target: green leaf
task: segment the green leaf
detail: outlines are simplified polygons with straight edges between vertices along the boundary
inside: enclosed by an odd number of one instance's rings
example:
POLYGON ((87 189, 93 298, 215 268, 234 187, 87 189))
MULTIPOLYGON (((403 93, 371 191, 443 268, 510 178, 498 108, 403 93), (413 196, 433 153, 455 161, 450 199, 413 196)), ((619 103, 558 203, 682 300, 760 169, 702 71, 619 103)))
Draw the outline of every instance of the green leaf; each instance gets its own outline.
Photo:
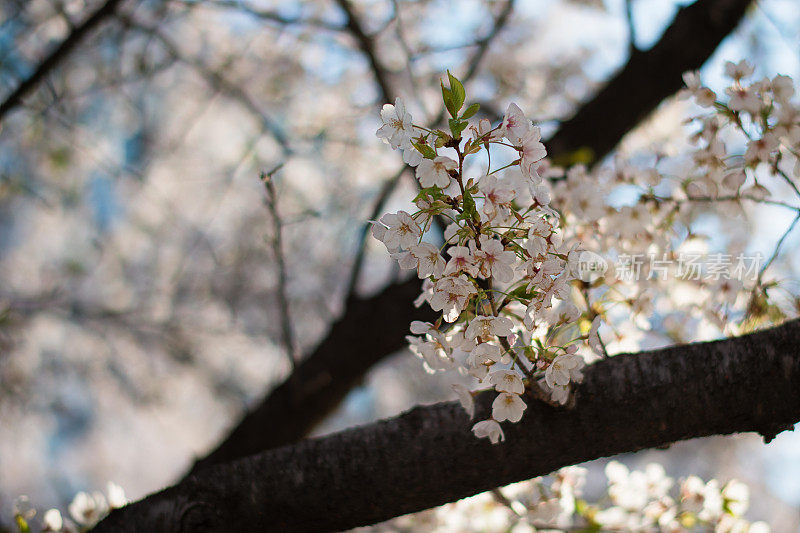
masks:
POLYGON ((463 195, 463 206, 464 214, 470 217, 474 220, 479 220, 479 216, 477 210, 475 202, 471 195, 468 191, 465 191, 463 195))
POLYGON ((450 84, 450 88, 453 98, 453 105, 455 109, 455 113, 451 111, 451 115, 455 118, 465 102, 465 90, 461 82, 448 71, 447 72, 450 84))
POLYGON ((480 104, 476 103, 474 103, 468 107, 463 114, 461 118, 466 119, 470 118, 475 115, 480 108, 480 104))
POLYGON ((427 159, 434 159, 437 155, 434 149, 427 144, 417 143, 412 141, 413 146, 427 159))
POLYGON ((456 117, 459 109, 455 107, 454 101, 454 97, 451 90, 445 87, 442 82, 440 82, 441 86, 444 104, 451 116, 456 117))
POLYGON ((30 533, 30 528, 27 522, 21 515, 17 514, 15 517, 16 524, 20 533, 30 533))
POLYGON ((462 131, 468 126, 468 122, 460 120, 456 118, 452 118, 454 119, 449 119, 449 126, 451 131, 454 138, 460 139, 462 131))

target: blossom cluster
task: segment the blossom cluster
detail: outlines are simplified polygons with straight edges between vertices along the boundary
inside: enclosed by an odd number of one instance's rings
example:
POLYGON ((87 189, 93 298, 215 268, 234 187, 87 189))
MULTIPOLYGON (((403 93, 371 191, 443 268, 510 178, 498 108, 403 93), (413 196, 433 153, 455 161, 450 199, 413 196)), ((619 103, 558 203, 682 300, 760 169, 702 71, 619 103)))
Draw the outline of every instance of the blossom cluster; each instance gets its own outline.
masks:
POLYGON ((429 511, 396 519, 373 529, 395 531, 408 526, 434 532, 444 531, 532 533, 538 531, 628 531, 677 533, 695 531, 755 533, 769 533, 770 526, 763 522, 750 522, 743 517, 749 507, 749 487, 735 479, 721 485, 716 479, 705 482, 695 475, 678 481, 666 475, 663 467, 654 463, 648 464, 644 470, 630 470, 623 464, 612 460, 606 467, 607 487, 601 497, 590 500, 583 495, 587 470, 580 467, 565 467, 549 476, 515 484, 429 511))
MULTIPOLYGON (((373 225, 373 232, 403 269, 416 270, 425 290, 416 304, 427 303, 442 315, 434 322, 412 322, 409 341, 412 351, 422 358, 430 373, 454 368, 498 392, 492 406, 492 416, 473 425, 474 433, 495 443, 505 438, 499 422, 519 422, 526 407, 523 394, 532 385, 559 404, 567 403, 571 384, 580 381, 584 359, 579 349, 591 337, 597 339, 597 319, 589 330, 593 310, 580 308, 573 302, 572 287, 581 250, 577 241, 563 238, 559 213, 552 207, 550 189, 537 170, 546 153, 540 131, 515 103, 509 105, 501 123, 493 125, 486 119, 469 123, 478 109, 475 103, 461 113, 465 98, 463 85, 449 74, 450 88, 442 87, 444 103, 451 116, 449 131, 431 130, 414 124, 402 100, 384 105, 381 115, 383 124, 376 134, 404 154, 404 161, 415 168, 421 190, 415 199, 416 210, 386 214, 373 225), (513 155, 511 162, 497 169, 491 169, 491 145, 505 146, 513 155), (483 153, 489 165, 476 176, 468 176, 468 159, 483 153), (436 220, 443 221, 442 246, 424 240, 436 220), (587 325, 582 332, 575 327, 582 317, 587 325)), ((470 416, 474 416, 473 391, 457 383, 453 387, 470 416)), ((592 344, 599 352, 599 341, 592 344)))
MULTIPOLYGON (((416 303, 426 302, 442 315, 435 323, 412 323, 411 348, 432 372, 456 369, 498 392, 490 419, 477 422, 473 431, 496 442, 504 437, 499 422, 520 420, 525 408, 525 390, 563 404, 569 400, 570 384, 580 381, 582 365, 595 355, 606 355, 598 327, 612 330, 614 346, 633 349, 659 308, 660 321, 672 341, 695 340, 711 329, 735 335, 786 315, 767 293, 775 284, 763 276, 779 251, 747 276, 683 276, 680 258, 715 253, 694 224, 701 216, 714 211, 724 218, 751 205, 779 206, 800 214, 800 163, 800 113, 792 80, 780 75, 747 84, 754 68, 744 61, 725 65, 731 84, 722 99, 701 83, 698 73, 687 73, 680 98, 689 97, 711 113, 694 116, 689 161, 656 154, 636 163, 618 154, 610 164, 557 166, 547 160, 539 129, 512 103, 500 123, 470 119, 478 110, 476 103, 462 112, 465 96, 460 82, 449 74, 450 88, 442 87, 443 99, 450 116, 448 132, 416 125, 402 100, 383 106, 378 136, 403 153, 404 162, 415 168, 421 191, 414 200, 415 209, 387 214, 374 224, 372 231, 404 269, 416 270, 425 290, 416 303), (637 266, 637 276, 614 276, 615 271, 582 273, 581 255, 591 252, 611 263, 629 257, 653 257, 659 260, 637 266), (771 197, 779 187, 789 188, 790 201, 771 197), (432 229, 434 220, 440 220, 441 235, 432 229), (504 160, 498 150, 508 150, 513 156, 504 160), (492 169, 493 158, 508 163, 492 169)), ((462 385, 453 385, 463 405, 472 414, 474 391, 462 385)), ((744 256, 744 243, 734 240, 726 255, 744 256)))
MULTIPOLYGON (((778 285, 765 274, 780 250, 779 244, 771 257, 747 267, 747 276, 728 276, 710 268, 704 275, 687 275, 682 257, 751 257, 739 232, 731 233, 726 250, 712 249, 709 237, 695 224, 705 218, 753 217, 756 208, 781 209, 800 215, 800 164, 800 112, 792 79, 779 75, 747 84, 755 69, 745 62, 727 63, 725 69, 731 83, 721 96, 702 84, 697 71, 684 74, 686 85, 678 97, 692 98, 703 112, 686 123, 693 129, 686 139, 692 148, 669 157, 659 153, 618 155, 610 162, 589 168, 578 163, 565 169, 547 165, 538 170, 553 181, 552 200, 562 215, 564 235, 581 241, 583 247, 602 256, 609 263, 625 264, 625 259, 646 257, 655 259, 632 265, 635 275, 620 276, 612 269, 593 279, 587 294, 597 310, 617 309, 618 324, 606 313, 603 321, 615 328, 614 339, 637 338, 632 326, 649 332, 655 308, 663 317, 662 323, 672 341, 698 340, 704 330, 736 335, 784 318, 791 308, 783 309, 770 298, 770 290, 778 285)), ((622 342, 626 349, 637 349, 635 342, 622 342)))
MULTIPOLYGON (((90 530, 112 510, 125 506, 128 502, 123 489, 117 484, 109 482, 105 493, 98 491, 77 493, 68 507, 69 517, 63 516, 59 510, 54 508, 47 510, 41 517, 41 531, 59 533, 82 533, 90 530)), ((36 518, 37 512, 26 497, 22 496, 15 502, 14 515, 17 527, 21 533, 31 532, 31 524, 36 518)))

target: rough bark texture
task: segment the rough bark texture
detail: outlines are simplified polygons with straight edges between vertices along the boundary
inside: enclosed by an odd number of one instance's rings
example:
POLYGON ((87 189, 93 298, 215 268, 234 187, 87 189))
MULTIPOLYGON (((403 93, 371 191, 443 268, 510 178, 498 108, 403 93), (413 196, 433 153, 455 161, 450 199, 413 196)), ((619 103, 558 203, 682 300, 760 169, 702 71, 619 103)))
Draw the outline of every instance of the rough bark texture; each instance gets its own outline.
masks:
MULTIPOLYGON (((616 356, 588 367, 573 409, 554 408, 529 398, 525 417, 520 424, 504 424, 506 441, 496 446, 472 436, 466 413, 454 402, 416 408, 396 418, 279 448, 202 470, 180 484, 112 513, 95 531, 209 532, 330 531, 365 525, 460 499, 502 485, 548 473, 562 466, 706 435, 756 431, 770 439, 800 420, 800 319, 776 328, 737 338, 616 356)), ((490 395, 480 399, 478 417, 487 415, 490 395)))
MULTIPOLYGON (((246 414, 219 446, 206 457, 198 461, 195 467, 228 460, 293 442, 301 438, 336 408, 349 390, 359 382, 372 366, 404 346, 409 322, 415 319, 424 320, 429 310, 415 310, 410 303, 420 290, 419 280, 413 279, 392 285, 370 298, 355 298, 349 302, 346 314, 333 326, 327 339, 299 365, 296 381, 312 389, 312 393, 301 391, 293 396, 293 384, 288 380, 268 395, 257 407, 246 414)), ((550 155, 563 154, 581 147, 590 147, 596 156, 603 156, 616 145, 623 136, 664 99, 681 87, 681 72, 701 66, 741 18, 751 0, 701 0, 681 10, 658 43, 648 51, 637 53, 594 99, 584 104, 570 120, 564 123, 547 145, 550 155)))

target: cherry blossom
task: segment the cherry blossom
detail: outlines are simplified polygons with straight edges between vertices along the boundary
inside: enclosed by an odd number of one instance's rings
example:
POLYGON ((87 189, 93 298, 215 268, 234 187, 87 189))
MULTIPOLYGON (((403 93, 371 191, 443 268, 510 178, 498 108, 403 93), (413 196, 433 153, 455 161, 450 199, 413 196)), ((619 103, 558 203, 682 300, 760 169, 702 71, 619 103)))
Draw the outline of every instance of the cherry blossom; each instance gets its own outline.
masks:
POLYGON ((519 395, 506 392, 502 392, 497 396, 492 404, 492 415, 495 420, 499 422, 507 420, 511 422, 517 422, 521 420, 523 413, 527 406, 519 395))
POLYGON ((414 134, 411 114, 406 111, 405 104, 399 96, 395 101, 395 105, 385 104, 381 110, 381 118, 383 122, 383 126, 377 130, 376 135, 390 144, 395 149, 408 146, 414 134))
POLYGON ((494 420, 490 419, 488 420, 480 421, 473 426, 472 430, 477 438, 488 438, 492 444, 496 444, 501 441, 505 441, 505 436, 499 423, 494 420))
POLYGON ((432 160, 428 159, 423 160, 416 169, 416 176, 419 180, 422 187, 431 187, 436 186, 441 188, 445 188, 449 185, 451 180, 449 171, 454 170, 458 167, 458 163, 449 157, 443 156, 439 156, 432 160))
POLYGON ((501 370, 490 373, 489 377, 489 383, 495 386, 495 389, 500 392, 506 392, 516 394, 521 394, 524 392, 525 388, 524 384, 518 373, 508 370, 501 370))

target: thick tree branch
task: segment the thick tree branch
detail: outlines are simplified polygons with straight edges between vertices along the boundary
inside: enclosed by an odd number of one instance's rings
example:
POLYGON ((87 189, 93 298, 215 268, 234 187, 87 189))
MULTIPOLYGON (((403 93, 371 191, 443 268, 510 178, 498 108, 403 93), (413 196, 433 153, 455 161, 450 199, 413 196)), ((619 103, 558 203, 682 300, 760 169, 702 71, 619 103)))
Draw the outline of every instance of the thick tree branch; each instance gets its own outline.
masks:
POLYGON ((22 99, 29 93, 36 88, 43 79, 66 58, 85 36, 115 12, 122 0, 108 0, 81 24, 74 28, 66 39, 44 59, 30 75, 10 94, 0 104, 0 123, 8 113, 21 103, 22 99))
MULTIPOLYGON (((235 458, 292 442, 302 437, 336 408, 352 386, 358 384, 372 366, 403 347, 410 320, 429 320, 430 311, 413 309, 411 303, 420 290, 420 281, 412 279, 389 286, 377 295, 366 298, 351 298, 346 314, 332 327, 327 339, 298 366, 299 383, 315 384, 314 395, 299 394, 290 401, 290 378, 267 396, 262 403, 248 413, 215 451, 197 463, 203 465, 235 458), (367 349, 354 349, 354 342, 367 349)), ((630 121, 630 116, 646 116, 656 104, 651 103, 647 91, 652 91, 651 67, 627 66, 607 85, 621 91, 619 98, 610 98, 605 90, 581 108, 571 120, 565 123, 548 144, 551 155, 558 155, 582 146, 588 146, 599 156, 609 151, 635 123, 630 121), (638 91, 641 97, 627 98, 638 91)), ((649 50, 638 54, 633 65, 658 65, 664 56, 675 55, 685 63, 676 66, 672 93, 679 87, 680 73, 703 63, 712 52, 706 48, 692 45, 693 39, 707 40, 712 33, 717 45, 725 36, 718 22, 706 28, 706 24, 725 18, 728 33, 741 17, 749 0, 700 0, 688 8, 682 9, 659 43, 649 50)), ((659 102, 671 93, 658 96, 659 102)))
MULTIPOLYGON (((365 525, 449 502, 513 482, 546 474, 566 465, 708 435, 755 431, 770 439, 800 420, 800 319, 778 327, 738 338, 617 356, 588 367, 573 409, 555 408, 530 398, 523 422, 505 425, 506 441, 496 446, 472 436, 466 413, 454 402, 418 407, 398 417, 317 439, 312 439, 200 471, 182 483, 111 514, 95 531, 189 531, 196 532, 331 531, 365 525)), ((488 414, 490 394, 479 400, 479 417, 488 414)))
POLYGON ((436 314, 428 308, 416 309, 410 303, 419 293, 419 280, 412 279, 406 282, 390 286, 372 298, 351 300, 344 315, 332 326, 330 334, 306 359, 299 363, 294 374, 270 393, 269 398, 245 416, 221 444, 210 454, 196 463, 191 471, 210 464, 227 461, 299 440, 327 416, 362 379, 367 369, 385 357, 400 350, 404 346, 410 320, 433 320, 436 314))
POLYGON ((701 67, 716 49, 720 43, 738 24, 752 0, 700 0, 680 10, 657 44, 647 51, 633 50, 628 63, 590 101, 584 104, 572 118, 562 123, 560 129, 546 144, 550 154, 568 154, 582 148, 592 149, 594 162, 608 154, 625 134, 630 131, 646 117, 665 99, 681 88, 683 72, 701 67))

